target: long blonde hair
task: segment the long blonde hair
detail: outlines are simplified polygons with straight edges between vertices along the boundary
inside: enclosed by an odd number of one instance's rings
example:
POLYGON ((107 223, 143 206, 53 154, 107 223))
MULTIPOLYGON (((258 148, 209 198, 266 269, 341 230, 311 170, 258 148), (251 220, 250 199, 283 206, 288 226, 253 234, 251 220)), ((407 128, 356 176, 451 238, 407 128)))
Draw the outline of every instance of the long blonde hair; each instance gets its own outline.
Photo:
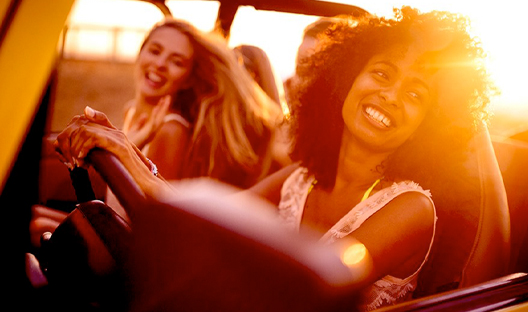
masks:
MULTIPOLYGON (((151 32, 162 27, 171 27, 186 35, 189 39, 194 49, 190 88, 193 95, 193 103, 180 103, 180 107, 189 109, 188 117, 193 126, 192 141, 189 153, 190 167, 194 166, 193 157, 208 151, 208 160, 205 164, 201 163, 200 174, 190 173, 188 175, 211 175, 216 166, 225 164, 216 164, 218 155, 225 155, 229 164, 241 166, 247 171, 254 171, 255 167, 263 161, 252 144, 251 133, 264 137, 269 133, 273 132, 278 123, 282 121, 282 113, 279 107, 262 91, 251 77, 238 62, 234 52, 228 48, 226 40, 217 33, 204 33, 185 21, 170 18, 155 26, 151 32)), ((271 148, 267 148, 264 157, 271 157, 270 152, 271 148)), ((266 142, 258 142, 269 144, 269 136, 266 142)))

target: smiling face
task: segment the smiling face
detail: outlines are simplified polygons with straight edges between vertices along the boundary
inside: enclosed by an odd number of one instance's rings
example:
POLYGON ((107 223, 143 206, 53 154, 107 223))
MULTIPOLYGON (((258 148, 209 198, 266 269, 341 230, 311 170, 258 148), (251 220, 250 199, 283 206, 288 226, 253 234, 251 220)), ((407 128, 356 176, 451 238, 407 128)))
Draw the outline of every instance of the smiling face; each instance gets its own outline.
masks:
POLYGON ((169 27, 162 27, 153 31, 145 43, 138 56, 136 63, 135 74, 137 91, 142 98, 147 99, 147 102, 157 103, 158 99, 168 94, 173 95, 180 89, 186 86, 189 76, 190 76, 193 62, 193 47, 188 37, 176 29, 169 27))
POLYGON ((422 122, 432 101, 433 94, 431 90, 433 76, 422 69, 417 61, 420 54, 415 48, 405 49, 400 47, 391 49, 387 52, 372 57, 356 78, 345 100, 342 110, 342 114, 345 124, 345 138, 349 134, 353 138, 372 149, 379 151, 390 152, 396 149, 410 137, 422 122))

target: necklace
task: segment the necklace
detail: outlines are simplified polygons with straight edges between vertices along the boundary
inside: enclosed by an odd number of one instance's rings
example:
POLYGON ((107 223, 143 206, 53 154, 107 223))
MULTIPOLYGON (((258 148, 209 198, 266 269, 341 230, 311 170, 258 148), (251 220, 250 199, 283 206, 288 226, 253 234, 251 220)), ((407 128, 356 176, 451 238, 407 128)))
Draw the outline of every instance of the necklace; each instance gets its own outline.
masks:
MULTIPOLYGON (((362 197, 361 202, 367 199, 370 195, 375 186, 380 183, 381 179, 383 179, 383 177, 378 179, 365 191, 365 192, 362 197)), ((309 195, 317 183, 317 181, 318 180, 314 179, 310 186, 308 190, 308 193, 309 195)))

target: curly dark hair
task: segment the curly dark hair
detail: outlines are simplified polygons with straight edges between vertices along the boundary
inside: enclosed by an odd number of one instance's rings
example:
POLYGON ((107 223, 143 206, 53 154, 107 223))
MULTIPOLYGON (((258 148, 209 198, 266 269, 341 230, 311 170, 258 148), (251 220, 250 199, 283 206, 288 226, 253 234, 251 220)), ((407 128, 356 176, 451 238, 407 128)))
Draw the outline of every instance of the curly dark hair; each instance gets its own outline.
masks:
POLYGON ((311 172, 322 186, 331 187, 335 181, 340 146, 344 125, 342 114, 342 106, 354 80, 372 57, 394 46, 409 46, 419 41, 428 48, 422 58, 429 69, 437 72, 440 77, 438 85, 433 86, 435 93, 432 105, 423 121, 411 139, 398 148, 378 169, 389 180, 412 180, 419 183, 425 188, 431 188, 439 176, 446 176, 463 168, 469 141, 477 130, 476 126, 480 121, 488 122, 488 109, 489 99, 494 89, 482 64, 485 55, 477 40, 467 32, 469 21, 462 16, 446 12, 423 13, 409 7, 394 10, 395 19, 388 19, 372 16, 356 19, 343 20, 329 27, 315 53, 298 66, 298 73, 300 83, 293 92, 294 103, 292 132, 294 137, 294 145, 291 156, 293 160, 298 161, 311 172))

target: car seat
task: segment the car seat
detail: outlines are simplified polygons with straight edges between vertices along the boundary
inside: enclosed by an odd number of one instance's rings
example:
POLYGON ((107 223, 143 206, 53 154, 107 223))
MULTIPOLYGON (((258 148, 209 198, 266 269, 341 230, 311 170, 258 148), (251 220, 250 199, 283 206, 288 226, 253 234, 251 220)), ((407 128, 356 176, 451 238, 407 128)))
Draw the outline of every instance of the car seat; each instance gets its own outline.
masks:
POLYGON ((466 164, 467 172, 461 174, 455 178, 462 183, 470 182, 477 185, 470 185, 479 189, 480 199, 461 201, 455 206, 447 206, 437 205, 438 218, 437 227, 437 238, 438 243, 434 244, 428 262, 421 272, 418 288, 415 293, 415 297, 435 294, 440 292, 474 285, 506 275, 508 271, 511 244, 510 223, 510 216, 505 188, 487 126, 481 125, 478 132, 471 141, 470 150, 466 164))
POLYGON ((511 218, 511 243, 512 249, 510 263, 510 273, 521 272, 528 272, 528 224, 526 220, 528 220, 528 192, 526 191, 528 186, 528 176, 526 173, 526 167, 528 159, 528 142, 519 139, 509 138, 494 138, 493 143, 506 188, 511 218))

